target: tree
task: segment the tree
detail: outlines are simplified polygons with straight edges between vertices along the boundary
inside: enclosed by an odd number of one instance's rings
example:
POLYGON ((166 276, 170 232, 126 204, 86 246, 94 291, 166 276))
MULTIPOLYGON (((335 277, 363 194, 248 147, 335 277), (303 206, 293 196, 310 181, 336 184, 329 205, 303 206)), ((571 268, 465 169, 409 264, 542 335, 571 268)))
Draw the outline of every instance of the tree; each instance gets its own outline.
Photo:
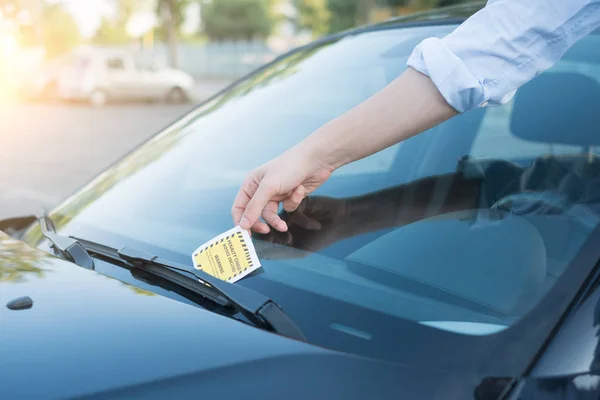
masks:
POLYGON ((176 69, 178 66, 178 61, 177 42, 180 31, 180 28, 185 19, 184 16, 185 9, 191 4, 191 0, 157 0, 157 9, 158 19, 160 22, 157 32, 159 36, 166 37, 169 50, 170 65, 176 69))
POLYGON ((117 7, 115 15, 108 17, 103 17, 96 33, 92 39, 92 43, 103 45, 119 45, 128 43, 132 39, 127 30, 127 26, 130 19, 139 8, 142 3, 141 0, 117 0, 117 7))
POLYGON ((45 267, 51 263, 51 259, 36 249, 18 241, 12 240, 0 232, 0 239, 2 243, 0 247, 0 284, 5 282, 12 283, 26 282, 29 279, 39 279, 43 278, 49 270, 45 267))
POLYGON ((76 46, 81 40, 81 34, 78 27, 71 14, 64 9, 59 3, 49 5, 42 10, 41 15, 41 20, 39 21, 43 35, 42 41, 47 53, 48 58, 67 52, 76 46))
POLYGON ((167 33, 169 26, 172 26, 174 31, 179 35, 181 27, 185 21, 185 12, 188 6, 197 1, 198 0, 157 0, 156 11, 158 25, 155 30, 156 36, 160 38, 167 38, 167 33), (168 11, 170 15, 170 19, 166 20, 165 17, 168 16, 164 14, 164 5, 168 6, 168 11))
POLYGON ((327 0, 294 0, 294 4, 299 14, 297 22, 298 26, 305 29, 309 29, 313 34, 315 36, 319 36, 329 32, 329 27, 331 14, 327 6, 327 0))
POLYGON ((43 44, 43 33, 41 24, 39 22, 41 19, 41 13, 45 6, 44 0, 0 0, 0 12, 5 17, 12 20, 17 23, 20 39, 20 44, 25 47, 39 45, 43 44), (25 22, 23 19, 25 16, 25 22))
POLYGON ((205 34, 211 39, 215 40, 238 39, 243 39, 250 40, 254 38, 265 38, 269 36, 273 29, 276 21, 272 11, 271 2, 267 0, 204 0, 202 4, 202 12, 201 16, 205 34))
POLYGON ((359 8, 359 0, 327 0, 328 8, 331 14, 330 32, 336 32, 348 29, 353 27, 357 24, 356 19, 359 8))
POLYGON ((113 20, 104 16, 96 33, 92 40, 95 44, 104 45, 116 45, 128 43, 131 39, 127 31, 126 26, 122 22, 113 20))

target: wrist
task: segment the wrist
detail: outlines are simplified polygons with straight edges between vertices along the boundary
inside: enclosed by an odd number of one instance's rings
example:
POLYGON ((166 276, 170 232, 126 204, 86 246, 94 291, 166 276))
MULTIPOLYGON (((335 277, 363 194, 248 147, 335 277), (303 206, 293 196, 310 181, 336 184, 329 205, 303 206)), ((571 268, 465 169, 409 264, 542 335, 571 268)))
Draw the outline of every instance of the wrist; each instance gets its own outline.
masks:
POLYGON ((302 142, 300 143, 301 151, 305 154, 311 165, 315 165, 322 169, 332 172, 341 167, 353 161, 344 147, 344 139, 336 137, 338 131, 332 125, 332 121, 319 129, 312 134, 302 142))

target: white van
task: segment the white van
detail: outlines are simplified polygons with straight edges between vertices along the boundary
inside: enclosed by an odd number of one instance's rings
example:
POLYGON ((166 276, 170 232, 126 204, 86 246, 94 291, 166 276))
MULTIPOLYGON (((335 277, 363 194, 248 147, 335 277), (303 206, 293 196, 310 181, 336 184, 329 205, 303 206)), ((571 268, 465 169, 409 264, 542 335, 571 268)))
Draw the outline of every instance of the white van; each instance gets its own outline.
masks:
POLYGON ((174 102, 182 102, 188 99, 194 84, 194 79, 188 74, 180 70, 160 66, 154 61, 144 62, 134 56, 133 52, 125 50, 105 49, 85 49, 74 52, 64 68, 60 72, 58 79, 58 96, 64 100, 84 100, 96 107, 104 106, 109 100, 162 100, 174 102))

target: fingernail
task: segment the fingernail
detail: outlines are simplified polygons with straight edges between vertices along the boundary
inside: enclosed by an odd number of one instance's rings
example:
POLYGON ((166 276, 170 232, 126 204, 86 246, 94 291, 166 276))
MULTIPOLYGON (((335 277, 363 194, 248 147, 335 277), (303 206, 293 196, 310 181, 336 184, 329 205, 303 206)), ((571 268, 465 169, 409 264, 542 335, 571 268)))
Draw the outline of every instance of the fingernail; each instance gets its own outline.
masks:
POLYGON ((246 230, 250 228, 250 224, 248 219, 246 217, 242 217, 240 222, 240 226, 242 229, 246 229, 246 230))
POLYGON ((280 222, 278 230, 281 232, 287 232, 288 228, 288 225, 283 221, 280 222))

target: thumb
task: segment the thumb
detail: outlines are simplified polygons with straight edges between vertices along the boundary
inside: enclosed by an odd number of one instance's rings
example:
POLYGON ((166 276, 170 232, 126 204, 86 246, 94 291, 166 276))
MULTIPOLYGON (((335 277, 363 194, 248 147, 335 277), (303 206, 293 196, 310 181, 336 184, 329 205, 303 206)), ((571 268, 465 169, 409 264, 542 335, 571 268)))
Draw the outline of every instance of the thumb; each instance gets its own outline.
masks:
POLYGON ((273 189, 268 184, 262 181, 253 196, 248 203, 240 221, 240 228, 248 230, 258 221, 263 210, 272 197, 273 189))

